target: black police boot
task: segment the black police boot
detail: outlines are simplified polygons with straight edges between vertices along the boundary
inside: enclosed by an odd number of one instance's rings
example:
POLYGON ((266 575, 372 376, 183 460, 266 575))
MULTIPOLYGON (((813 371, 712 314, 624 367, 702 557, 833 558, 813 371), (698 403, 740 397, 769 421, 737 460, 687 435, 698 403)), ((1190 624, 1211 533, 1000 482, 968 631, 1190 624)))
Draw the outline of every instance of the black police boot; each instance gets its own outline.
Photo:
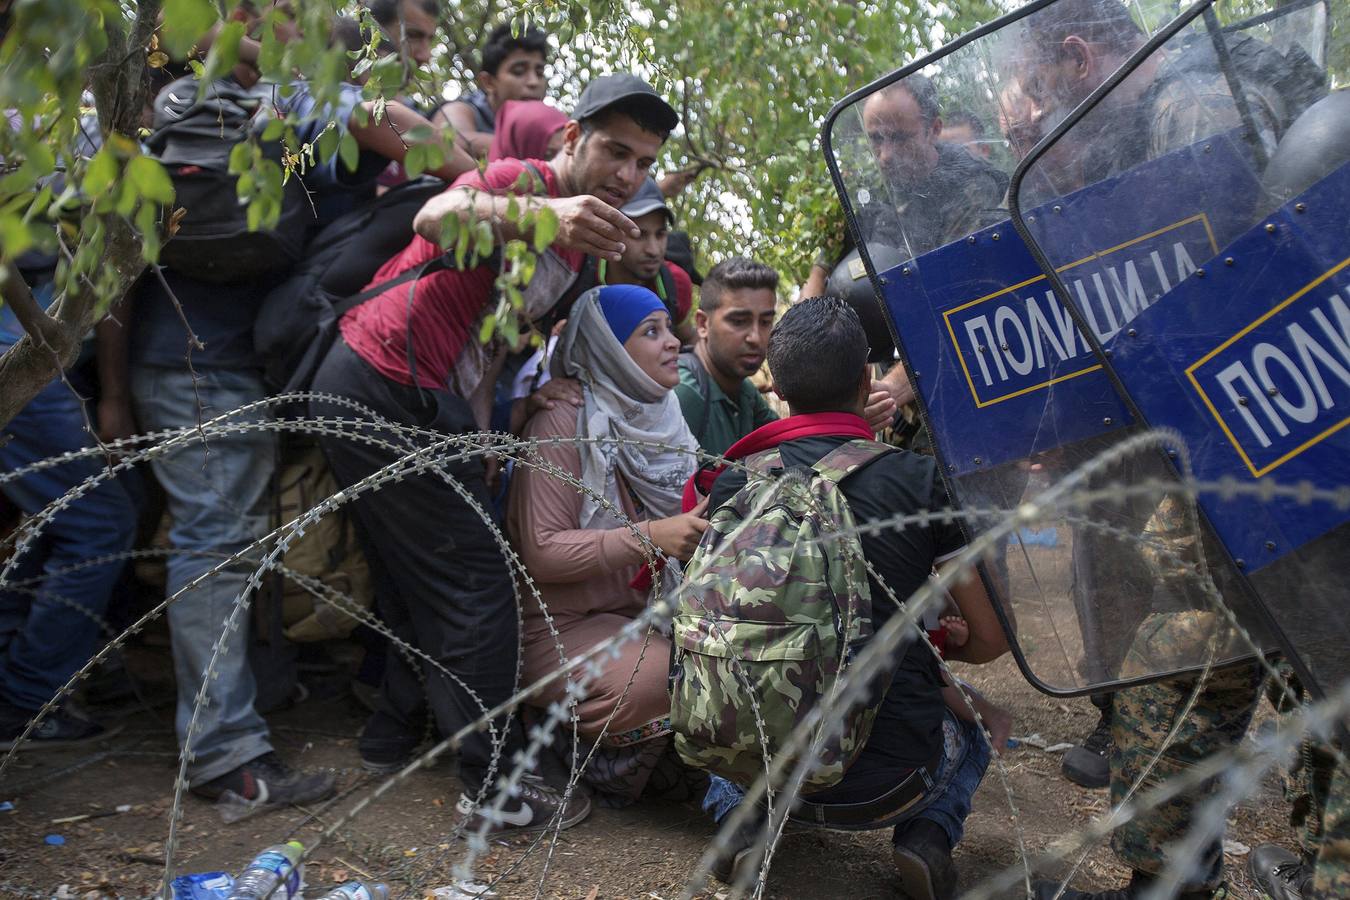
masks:
POLYGON ((1264 844, 1255 848, 1250 855, 1247 868, 1252 879, 1267 900, 1300 900, 1311 897, 1312 868, 1298 856, 1278 845, 1264 844))
POLYGON ((1098 789, 1109 787, 1110 781, 1109 757, 1113 744, 1111 734, 1111 707, 1108 703, 1102 711, 1097 725, 1080 746, 1069 749, 1063 757, 1061 771, 1065 778, 1085 788, 1098 789))

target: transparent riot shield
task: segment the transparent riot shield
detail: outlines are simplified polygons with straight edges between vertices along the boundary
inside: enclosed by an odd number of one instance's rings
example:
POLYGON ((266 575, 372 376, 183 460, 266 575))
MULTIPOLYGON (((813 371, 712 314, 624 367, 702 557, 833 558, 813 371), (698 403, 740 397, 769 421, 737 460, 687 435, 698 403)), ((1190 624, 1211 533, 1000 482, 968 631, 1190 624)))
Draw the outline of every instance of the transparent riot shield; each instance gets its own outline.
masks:
MULTIPOLYGON (((1032 682, 1051 693, 1080 693, 1233 662, 1279 645, 1262 606, 1178 472, 1188 448, 1143 435, 1148 423, 1110 368, 1100 336, 1125 333, 1136 316, 1206 264, 1259 215, 1261 147, 1230 124, 1214 129, 1215 141, 1192 140, 1195 164, 1246 174, 1215 191, 1198 171, 1158 170, 1098 192, 1138 141, 1150 138, 1118 103, 1101 108, 1100 134, 1117 139, 1086 155, 1048 137, 1097 87, 1110 83, 1136 100, 1149 92, 1154 64, 1124 78, 1131 53, 1179 28, 1176 5, 1096 0, 1035 2, 846 98, 827 117, 824 144, 854 238, 916 392, 944 476, 973 536, 1018 509, 1028 519, 986 559, 984 579, 999 602, 1018 662, 1032 682), (1027 228, 1061 222, 1047 268, 1012 225, 1007 190, 1014 177, 1027 228), (973 123, 976 140, 961 144, 942 138, 945 123, 973 123), (1065 305, 1047 271, 1056 270, 1079 305, 1065 305)), ((1308 91, 1285 99, 1286 118, 1326 93, 1323 39, 1305 29, 1274 52, 1297 61, 1296 83, 1308 91)), ((1183 132, 1188 123, 1167 119, 1168 128, 1183 132)), ((1268 32, 1279 24, 1271 17, 1257 24, 1268 32)), ((1292 7, 1306 17, 1313 3, 1292 7)))
MULTIPOLYGON (((1125 397, 1131 427, 1171 428, 1199 484, 1198 489, 1138 498, 1130 529, 1182 498, 1195 497, 1204 526, 1203 563, 1219 584, 1223 605, 1289 652, 1310 687, 1330 688, 1350 677, 1350 610, 1344 605, 1339 563, 1350 551, 1350 531, 1345 460, 1350 456, 1350 224, 1350 93, 1327 93, 1346 73, 1345 1, 1285 10, 1261 3, 1220 3, 1191 9, 1137 52, 1133 71, 1117 83, 1077 97, 1061 77, 1064 64, 1067 40, 1101 23, 1061 20, 1052 34, 1026 35, 1010 44, 1000 66, 1022 87, 1035 110, 1077 104, 1077 110, 1033 150, 1014 175, 1012 202, 1018 228, 1056 286, 1048 301, 1063 301, 1109 377, 1125 397)), ((1224 611, 1195 597, 1195 584, 1178 580, 1158 588, 1148 603, 1113 596, 1109 607, 1144 626, 1126 653, 1135 653, 1146 630, 1154 644, 1195 640, 1186 617, 1224 611)), ((1102 485, 1128 485, 1136 473, 1109 468, 1100 476, 1102 485)), ((1074 543, 1095 558, 1111 552, 1096 536, 1074 543)), ((1113 587, 1098 588, 1096 612, 1113 587)))

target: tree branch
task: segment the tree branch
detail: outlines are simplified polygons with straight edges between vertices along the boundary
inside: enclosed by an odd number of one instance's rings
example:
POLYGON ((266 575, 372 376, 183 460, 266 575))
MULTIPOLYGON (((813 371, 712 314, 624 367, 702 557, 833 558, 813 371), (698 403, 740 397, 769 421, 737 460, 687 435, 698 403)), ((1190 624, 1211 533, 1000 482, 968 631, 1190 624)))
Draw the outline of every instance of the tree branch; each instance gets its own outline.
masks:
POLYGON ((5 303, 10 306, 23 329, 33 342, 43 347, 61 353, 63 334, 62 323, 40 307, 13 261, 4 261, 4 281, 0 289, 5 303))

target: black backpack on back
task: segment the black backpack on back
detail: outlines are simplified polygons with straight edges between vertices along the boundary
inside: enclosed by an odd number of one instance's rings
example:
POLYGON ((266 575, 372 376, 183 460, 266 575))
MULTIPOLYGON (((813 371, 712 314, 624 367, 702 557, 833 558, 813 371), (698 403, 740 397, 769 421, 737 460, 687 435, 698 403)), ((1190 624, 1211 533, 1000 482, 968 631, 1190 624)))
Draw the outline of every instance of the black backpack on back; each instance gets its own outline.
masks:
MULTIPOLYGON (((265 377, 270 390, 304 390, 335 339, 338 319, 349 309, 387 289, 393 280, 363 292, 381 266, 407 246, 413 237, 413 218, 427 200, 447 189, 445 183, 433 178, 422 178, 397 185, 384 194, 332 221, 315 234, 309 243, 309 254, 288 278, 271 290, 264 300, 254 326, 254 347, 265 362, 265 377)), ((432 269, 412 268, 407 280, 429 273, 432 269)))
MULTIPOLYGON (((275 85, 263 84, 248 90, 229 77, 213 82, 198 103, 198 79, 186 76, 167 85, 154 99, 154 130, 146 142, 152 156, 165 166, 176 190, 175 206, 186 210, 176 234, 164 244, 159 261, 176 272, 211 283, 243 282, 284 271, 300 259, 314 217, 300 179, 293 177, 284 182, 280 217, 274 228, 249 230, 246 205, 239 203, 237 191, 238 176, 229 172, 229 159, 233 148, 253 135, 260 111, 270 104, 275 85)), ((264 145, 265 155, 279 163, 282 151, 280 143, 264 145)))

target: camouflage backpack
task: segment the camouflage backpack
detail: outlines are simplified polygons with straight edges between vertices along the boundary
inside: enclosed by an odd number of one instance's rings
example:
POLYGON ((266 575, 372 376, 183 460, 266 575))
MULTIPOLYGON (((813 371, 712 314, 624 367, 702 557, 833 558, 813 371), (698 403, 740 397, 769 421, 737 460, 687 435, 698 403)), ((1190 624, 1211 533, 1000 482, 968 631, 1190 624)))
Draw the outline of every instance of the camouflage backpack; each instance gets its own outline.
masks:
MULTIPOLYGON (((671 716, 677 752, 688 765, 709 770, 745 786, 761 776, 801 721, 838 687, 858 645, 872 634, 872 602, 857 535, 821 541, 822 537, 854 528, 854 518, 839 485, 843 479, 892 449, 875 441, 854 440, 830 452, 809 470, 801 467, 785 470, 777 448, 746 458, 747 485, 712 514, 710 524, 686 570, 686 584, 674 611, 671 716)), ((808 791, 838 783, 867 740, 877 708, 859 705, 849 710, 842 731, 823 744, 818 762, 803 785, 808 791)))

